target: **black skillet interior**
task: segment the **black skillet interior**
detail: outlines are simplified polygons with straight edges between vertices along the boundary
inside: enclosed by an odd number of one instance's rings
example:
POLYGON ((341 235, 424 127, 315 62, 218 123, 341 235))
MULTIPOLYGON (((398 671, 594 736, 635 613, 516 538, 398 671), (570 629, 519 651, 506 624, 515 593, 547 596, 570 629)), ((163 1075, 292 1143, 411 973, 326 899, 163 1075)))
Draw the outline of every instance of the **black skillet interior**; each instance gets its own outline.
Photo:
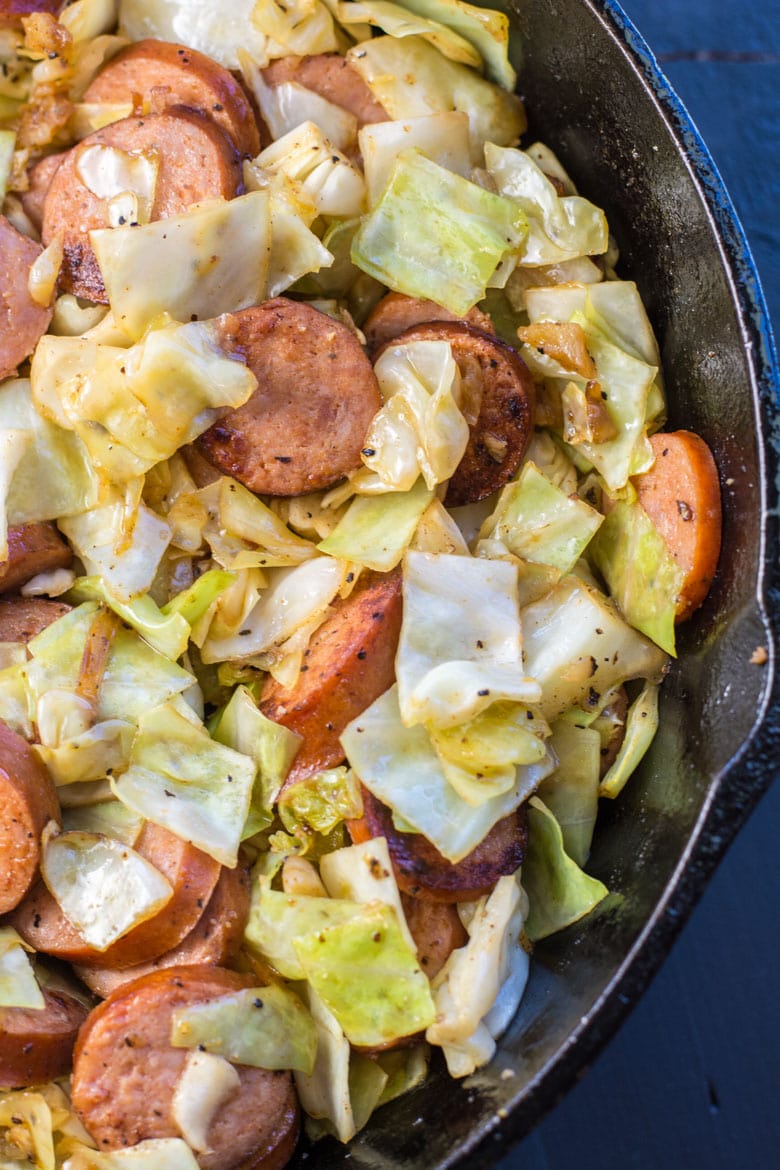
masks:
POLYGON ((453 1083, 438 1064, 426 1085, 380 1111, 348 1150, 329 1140, 299 1153, 291 1165, 406 1170, 457 1166, 486 1170, 551 1107, 607 1039, 652 975, 731 839, 778 769, 780 758, 780 711, 774 624, 780 612, 777 491, 780 426, 778 379, 762 299, 749 253, 717 174, 688 119, 635 31, 612 0, 515 0, 509 6, 521 86, 532 122, 527 144, 539 137, 557 151, 582 192, 605 209, 621 250, 620 274, 637 282, 659 338, 667 384, 670 430, 685 426, 701 434, 713 448, 720 471, 724 506, 724 550, 716 584, 702 611, 681 631, 679 660, 663 689, 662 726, 653 748, 619 801, 602 810, 589 869, 614 892, 589 919, 537 946, 527 995, 491 1066, 463 1082, 453 1083), (766 647, 769 660, 762 666, 750 661, 757 647, 766 647))

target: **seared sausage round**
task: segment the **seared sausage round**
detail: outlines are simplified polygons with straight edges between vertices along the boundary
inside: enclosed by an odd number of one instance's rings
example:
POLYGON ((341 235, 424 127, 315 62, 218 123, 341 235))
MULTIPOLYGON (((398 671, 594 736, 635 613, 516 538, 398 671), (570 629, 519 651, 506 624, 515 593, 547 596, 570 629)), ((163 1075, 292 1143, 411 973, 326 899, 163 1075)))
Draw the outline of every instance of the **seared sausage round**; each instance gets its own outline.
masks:
POLYGON ((0 600, 0 642, 28 642, 43 630, 70 611, 70 606, 64 603, 42 598, 29 598, 15 597, 0 600))
POLYGON ((463 321, 446 322, 436 321, 413 327, 395 339, 395 343, 424 340, 442 340, 450 342, 454 359, 461 373, 462 409, 470 428, 470 436, 465 453, 449 483, 445 500, 448 507, 460 506, 486 498, 509 481, 519 466, 533 432, 535 399, 534 383, 524 362, 508 344, 463 321))
POLYGON ((284 688, 268 675, 262 690, 258 706, 266 716, 298 733, 303 739, 286 780, 287 785, 342 762, 345 757, 339 738, 346 726, 391 686, 394 680, 394 662, 400 631, 402 604, 400 570, 389 574, 365 573, 347 599, 336 602, 330 615, 312 636, 298 679, 292 687, 284 688))
POLYGON ((378 302, 362 326, 369 352, 376 352, 388 342, 397 338, 408 329, 435 321, 462 321, 492 335, 495 331, 490 317, 475 306, 462 318, 432 301, 408 296, 397 292, 389 292, 378 302))
POLYGON ((422 969, 430 981, 438 974, 453 951, 465 945, 468 940, 468 935, 461 921, 455 904, 426 900, 401 892, 401 901, 407 923, 417 948, 417 957, 422 969))
POLYGON ((100 953, 91 947, 65 917, 57 903, 43 882, 38 883, 14 913, 12 923, 22 938, 37 950, 60 959, 102 967, 125 967, 152 959, 177 946, 196 925, 216 885, 221 867, 212 858, 167 830, 151 822, 146 822, 135 846, 136 850, 162 873, 173 887, 173 896, 158 914, 141 923, 100 953))
POLYGON ((250 896, 249 870, 246 864, 240 863, 233 869, 223 868, 213 893, 197 924, 179 945, 147 963, 134 965, 130 967, 105 969, 80 965, 75 968, 77 974, 92 992, 104 999, 121 986, 155 970, 182 965, 199 965, 224 966, 234 959, 240 948, 249 912, 250 896))
POLYGON ((263 70, 263 77, 267 85, 273 88, 284 82, 294 82, 353 114, 360 125, 379 122, 388 120, 388 114, 350 62, 338 54, 320 54, 301 57, 289 56, 277 59, 263 70))
POLYGON ((527 841, 527 824, 523 806, 498 822, 478 846, 457 864, 450 863, 421 833, 402 833, 395 829, 391 811, 363 787, 364 814, 362 820, 349 822, 349 831, 353 841, 357 842, 381 836, 386 838, 398 885, 402 891, 424 901, 443 902, 472 901, 490 892, 500 877, 513 874, 522 863, 527 841))
POLYGON ((65 152, 59 152, 41 158, 28 169, 27 174, 29 185, 28 190, 21 195, 21 200, 24 211, 39 233, 42 226, 45 199, 54 174, 65 156, 65 152))
MULTIPOLYGON (((255 985, 252 977, 215 967, 182 966, 155 972, 120 988, 90 1014, 79 1035, 73 1060, 72 1099, 78 1115, 100 1149, 120 1149, 146 1140, 181 1136, 172 1115, 173 1094, 187 1058, 187 1050, 170 1046, 171 1016, 176 1008, 214 999, 255 985)), ((220 1107, 208 1133, 210 1149, 197 1157, 202 1170, 274 1170, 283 1166, 292 1153, 298 1133, 299 1111, 291 1074, 238 1065, 240 1089, 220 1107)))
POLYGON ((383 403, 374 372, 355 335, 345 326, 304 303, 278 298, 222 318, 222 347, 241 354, 258 380, 258 388, 243 406, 227 414, 196 440, 199 451, 224 474, 230 475, 258 494, 292 496, 326 488, 360 465, 360 455, 369 424, 383 403))
POLYGON ((64 290, 91 301, 108 303, 99 267, 87 237, 90 230, 108 227, 105 203, 91 192, 78 175, 79 156, 92 145, 99 144, 131 152, 158 150, 160 162, 151 219, 160 220, 179 215, 196 203, 209 199, 234 197, 242 181, 239 159, 232 143, 214 122, 200 113, 184 107, 174 106, 159 114, 122 119, 90 135, 66 154, 53 176, 44 204, 42 238, 47 245, 59 232, 64 236, 64 257, 59 281, 64 290))
POLYGON ((13 910, 25 897, 37 874, 40 858, 40 840, 43 829, 50 820, 61 822, 61 812, 55 786, 47 771, 25 740, 0 721, 0 914, 13 910))
POLYGON ((42 522, 14 526, 8 529, 8 558, 0 563, 0 593, 17 588, 39 574, 69 566, 72 560, 72 552, 53 524, 42 522))
POLYGON ((29 296, 28 281, 31 267, 42 251, 41 246, 16 230, 4 216, 0 215, 0 380, 13 374, 22 361, 29 357, 50 323, 53 309, 39 305, 29 296))
POLYGON ((253 157, 260 151, 260 137, 252 108, 241 86, 229 71, 207 56, 183 45, 152 39, 144 39, 124 48, 106 64, 84 93, 83 102, 115 104, 149 97, 153 89, 167 89, 170 102, 190 107, 201 111, 215 121, 233 142, 241 155, 253 157))
POLYGON ((45 1004, 44 1009, 27 1009, 12 1007, 0 1007, 0 1090, 38 1085, 67 1074, 70 1070, 73 1050, 79 1029, 87 1015, 87 1009, 73 997, 59 990, 43 989, 45 1004))

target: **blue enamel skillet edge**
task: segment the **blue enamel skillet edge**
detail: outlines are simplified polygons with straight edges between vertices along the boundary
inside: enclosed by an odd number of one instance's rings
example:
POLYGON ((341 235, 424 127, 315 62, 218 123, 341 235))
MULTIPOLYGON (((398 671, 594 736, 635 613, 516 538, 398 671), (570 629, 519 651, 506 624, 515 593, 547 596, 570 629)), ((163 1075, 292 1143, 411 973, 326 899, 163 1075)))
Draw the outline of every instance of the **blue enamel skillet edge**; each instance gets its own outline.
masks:
POLYGON ((702 610, 680 631, 678 660, 663 687, 661 727, 651 750, 618 802, 603 802, 588 870, 606 883, 613 894, 590 917, 536 946, 527 994, 491 1065, 464 1082, 453 1082, 438 1064, 424 1086, 379 1111, 347 1149, 329 1140, 299 1151, 291 1166, 351 1167, 355 1170, 486 1170, 527 1133, 566 1091, 612 1035, 655 973, 737 831, 780 770, 780 684, 777 661, 780 600, 780 378, 768 317, 753 260, 722 181, 690 118, 636 30, 614 0, 517 0, 508 6, 520 82, 532 125, 526 143, 538 138, 555 148, 583 194, 605 208, 621 250, 620 276, 637 281, 659 340, 666 379, 670 430, 684 427, 700 433, 712 447, 719 467, 724 510, 723 550, 716 584, 702 610))

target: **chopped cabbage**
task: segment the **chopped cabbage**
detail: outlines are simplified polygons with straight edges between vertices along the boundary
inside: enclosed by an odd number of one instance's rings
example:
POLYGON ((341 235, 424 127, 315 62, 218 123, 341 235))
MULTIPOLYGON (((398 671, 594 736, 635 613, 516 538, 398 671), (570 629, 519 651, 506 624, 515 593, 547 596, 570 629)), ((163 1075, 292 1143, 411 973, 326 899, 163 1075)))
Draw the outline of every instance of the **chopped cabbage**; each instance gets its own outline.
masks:
POLYGON ((361 173, 325 136, 320 128, 311 120, 301 124, 264 149, 255 161, 254 166, 265 171, 282 174, 292 183, 298 197, 311 204, 319 215, 347 218, 361 214, 365 204, 365 182, 361 173))
POLYGON ((411 546, 414 550, 434 554, 446 553, 456 555, 470 556, 469 550, 457 525, 439 499, 435 497, 422 516, 415 533, 411 546))
POLYGON ((270 58, 292 55, 306 55, 332 52, 339 47, 333 20, 328 7, 319 0, 264 0, 255 4, 252 14, 253 23, 266 37, 266 52, 270 58))
POLYGON ((112 799, 63 810, 63 830, 67 832, 78 832, 108 836, 133 847, 137 841, 144 823, 143 818, 116 799, 112 799))
POLYGON ((508 60, 509 36, 509 22, 505 13, 472 5, 462 0, 404 0, 405 7, 418 14, 440 22, 458 32, 470 42, 481 56, 485 71, 491 80, 510 92, 514 91, 517 80, 516 72, 508 60))
POLYGON ((173 891, 167 879, 144 858, 123 842, 92 833, 68 832, 45 836, 41 860, 41 875, 65 916, 91 947, 101 952, 136 926, 160 912, 171 899, 173 891))
POLYGON ((602 742, 598 731, 591 727, 580 727, 563 719, 553 725, 550 746, 558 761, 556 769, 540 784, 537 794, 555 818, 560 828, 565 852, 581 867, 586 863, 597 816, 602 742))
POLYGON ((385 349, 375 364, 375 371, 385 404, 371 422, 364 441, 363 462, 382 482, 388 491, 409 491, 421 473, 428 489, 432 489, 452 476, 463 456, 469 439, 469 427, 459 406, 460 390, 460 374, 447 341, 415 341, 393 345, 385 349))
POLYGON ((8 528, 6 516, 6 501, 15 471, 31 444, 32 438, 29 432, 16 429, 5 429, 0 432, 0 562, 5 561, 9 556, 8 539, 8 528))
POLYGON ((433 499, 433 494, 421 477, 409 491, 385 493, 378 498, 356 496, 329 536, 317 546, 320 551, 379 571, 388 572, 400 562, 413 537, 421 517, 433 499))
POLYGON ((471 170, 468 115, 463 111, 446 110, 424 116, 365 124, 359 131, 358 138, 367 187, 369 206, 373 207, 377 203, 391 176, 395 161, 401 151, 412 147, 418 149, 425 157, 454 174, 469 178, 471 170))
POLYGON ((612 505, 601 530, 592 544, 590 552, 594 563, 604 578, 627 621, 671 655, 675 656, 675 630, 676 610, 685 575, 671 554, 662 536, 639 503, 620 500, 612 505))
POLYGON ((39 1010, 45 1008, 45 1001, 40 987, 36 979, 28 954, 32 949, 27 946, 12 927, 0 927, 0 1008, 15 1007, 39 1010))
MULTIPOLYGON (((213 330, 207 325, 193 322, 156 329, 129 349, 100 344, 92 339, 43 336, 36 349, 31 370, 33 397, 36 406, 48 419, 80 436, 97 468, 116 483, 137 477, 199 435, 215 420, 217 408, 242 406, 256 389, 256 379, 242 362, 226 357, 215 343, 213 330)), ((68 514, 85 509, 70 507, 68 514)))
POLYGON ((590 912, 608 893, 607 887, 600 881, 584 873, 565 851, 561 830, 555 817, 538 797, 532 796, 528 803, 529 837, 528 848, 523 865, 523 883, 528 895, 530 908, 525 925, 526 932, 533 941, 537 941, 572 924, 590 912))
POLYGON ((364 23, 378 28, 396 38, 404 38, 417 35, 421 37, 449 59, 480 70, 482 65, 481 55, 468 40, 446 25, 421 15, 415 16, 409 7, 394 3, 390 0, 337 0, 336 12, 339 22, 348 28, 352 25, 364 23))
POLYGON ((28 290, 31 298, 38 305, 44 308, 50 307, 54 299, 64 253, 63 235, 58 233, 35 259, 30 268, 28 279, 28 290))
POLYGON ((10 1147, 9 1154, 18 1150, 18 1155, 5 1163, 4 1170, 18 1170, 18 1166, 28 1166, 32 1163, 38 1170, 55 1170, 55 1162, 52 1113, 44 1093, 25 1090, 0 1094, 0 1126, 3 1130, 4 1143, 10 1147))
POLYGON ((448 60, 421 37, 408 37, 400 41, 388 35, 361 42, 348 51, 347 57, 393 120, 416 117, 453 109, 468 113, 471 130, 471 158, 474 165, 482 165, 484 143, 493 142, 503 146, 514 146, 527 126, 523 105, 518 97, 485 80, 467 66, 448 60))
POLYGON ((476 847, 497 821, 510 814, 554 767, 554 760, 548 755, 538 763, 518 768, 515 784, 509 792, 490 798, 477 807, 470 805, 458 795, 447 779, 435 750, 425 729, 420 726, 406 727, 401 720, 395 686, 377 700, 344 730, 341 741, 351 765, 365 786, 413 830, 423 833, 449 861, 458 862, 476 847))
POLYGON ((352 243, 352 261, 360 268, 399 293, 432 299, 457 315, 463 315, 485 295, 487 285, 503 256, 518 251, 527 229, 526 220, 519 206, 428 160, 418 149, 406 148, 398 154, 388 183, 379 201, 363 221, 352 243))
POLYGON ((377 902, 360 907, 359 913, 337 925, 330 925, 293 939, 294 949, 310 984, 335 1017, 350 1042, 355 1045, 373 1047, 416 1033, 433 1022, 435 1010, 427 979, 417 962, 415 950, 407 944, 392 907, 377 902))
POLYGON ((76 154, 75 171, 82 184, 100 200, 105 201, 108 225, 112 228, 126 223, 134 227, 149 223, 153 206, 160 162, 158 150, 128 152, 119 148, 94 142, 81 148, 76 154))
POLYGON ((495 1050, 495 1040, 484 1021, 490 1012, 513 964, 513 1015, 523 993, 528 971, 528 957, 520 946, 519 937, 523 922, 524 903, 516 876, 500 877, 491 894, 478 902, 467 926, 469 940, 465 946, 453 951, 432 984, 437 1019, 426 1030, 426 1041, 442 1047, 450 1074, 456 1077, 468 1075, 491 1058, 495 1050))
POLYGON ((198 1050, 189 1053, 183 1070, 177 1081, 171 1107, 171 1115, 178 1129, 191 1148, 199 1152, 206 1152, 210 1147, 208 1133, 212 1123, 222 1107, 239 1090, 241 1082, 238 1071, 225 1058, 207 1051, 198 1050))
POLYGON ((348 1142, 358 1131, 352 1107, 349 1079, 350 1059, 350 1045, 335 1017, 310 986, 306 990, 309 1008, 317 1031, 317 1048, 314 1066, 310 1076, 299 1072, 294 1073, 296 1086, 302 1106, 309 1118, 325 1120, 329 1130, 342 1142, 348 1142))
POLYGON ((191 1148, 184 1140, 177 1138, 146 1139, 133 1146, 113 1151, 98 1151, 79 1144, 64 1164, 68 1170, 199 1170, 199 1165, 191 1148))
MULTIPOLYGON (((120 31, 132 41, 154 38, 183 44, 207 54, 228 69, 237 69, 239 65, 238 50, 242 48, 262 64, 267 64, 267 37, 252 21, 256 0, 230 0, 230 4, 215 6, 213 0, 120 0, 119 9, 120 31)), ((322 51, 317 48, 304 51, 322 51)))
POLYGON ((409 727, 422 723, 440 727, 454 727, 498 701, 508 699, 526 703, 539 701, 540 687, 522 670, 521 635, 517 604, 517 570, 510 563, 443 554, 437 555, 409 551, 405 557, 403 587, 404 600, 402 625, 396 662, 399 705, 403 722, 409 727))
POLYGON ((190 627, 195 624, 226 589, 236 581, 236 574, 229 572, 210 568, 188 587, 177 594, 160 609, 164 617, 180 616, 190 627))
POLYGON ((273 890, 265 877, 253 878, 249 920, 245 932, 245 939, 250 948, 269 962, 286 978, 296 980, 305 979, 305 971, 294 947, 294 940, 346 922, 361 912, 363 906, 355 901, 309 895, 291 895, 273 890))
POLYGON ((175 1009, 172 1016, 171 1043, 174 1047, 199 1048, 241 1065, 270 1069, 294 1069, 310 1075, 314 1065, 317 1041, 315 1027, 308 1011, 294 992, 279 986, 265 986, 240 991, 206 1002, 193 1004, 175 1009))
POLYGON ((341 766, 319 771, 296 781, 283 791, 278 800, 278 813, 284 827, 290 833, 300 832, 306 834, 311 831, 323 834, 330 833, 346 820, 357 818, 363 813, 359 782, 347 768, 341 766))
POLYGON ((261 71, 249 56, 243 55, 242 60, 242 73, 256 99, 260 112, 273 140, 277 140, 305 122, 313 122, 340 152, 352 149, 357 141, 358 125, 355 115, 317 93, 295 82, 283 82, 273 87, 266 84, 261 71))
POLYGON ((386 840, 381 837, 333 851, 320 858, 320 874, 330 897, 362 903, 381 902, 394 908, 404 939, 412 951, 416 951, 416 945, 407 924, 386 840))
POLYGON ((115 795, 137 813, 167 828, 230 868, 235 867, 252 794, 255 775, 255 763, 246 756, 213 741, 200 723, 194 723, 169 702, 141 716, 127 771, 111 783, 115 795))
POLYGON ((125 622, 134 629, 156 650, 173 660, 177 660, 185 653, 189 639, 190 625, 180 613, 163 614, 147 593, 134 597, 132 601, 126 602, 116 596, 101 577, 84 577, 77 580, 71 592, 72 599, 77 602, 96 600, 104 603, 125 622))
MULTIPOLYGON (((46 767, 55 784, 59 787, 76 783, 86 783, 104 778, 124 770, 129 762, 132 741, 136 731, 134 723, 118 719, 105 719, 82 731, 65 736, 50 744, 42 743, 33 745, 33 749, 46 767)), ((40 731, 41 708, 45 699, 53 695, 62 699, 73 698, 73 692, 52 690, 40 697, 37 707, 37 723, 40 731)), ((97 828, 88 831, 104 831, 97 828)))
POLYGON ((518 704, 498 702, 481 712, 475 718, 451 728, 441 729, 428 728, 431 740, 446 778, 455 790, 468 804, 477 806, 495 796, 500 796, 513 789, 516 781, 516 766, 534 764, 546 759, 548 752, 543 737, 548 731, 546 723, 535 719, 531 710, 518 704))
POLYGON ((550 722, 569 708, 579 706, 586 710, 600 707, 601 696, 622 682, 638 677, 660 681, 668 660, 664 653, 623 621, 613 604, 596 589, 577 577, 571 575, 561 580, 548 594, 523 609, 521 616, 526 670, 542 687, 541 712, 550 722))
POLYGON ((13 160, 16 138, 15 132, 7 129, 0 129, 0 205, 5 197, 13 160))
POLYGON ((141 337, 146 327, 166 312, 179 322, 213 318, 261 302, 266 296, 271 225, 268 194, 263 191, 253 191, 228 201, 207 201, 179 215, 143 225, 103 229, 89 232, 117 324, 135 340, 141 337))
POLYGON ((602 779, 599 789, 599 795, 614 798, 619 794, 647 751, 658 728, 658 685, 646 684, 639 696, 630 706, 626 721, 625 735, 616 759, 602 779))

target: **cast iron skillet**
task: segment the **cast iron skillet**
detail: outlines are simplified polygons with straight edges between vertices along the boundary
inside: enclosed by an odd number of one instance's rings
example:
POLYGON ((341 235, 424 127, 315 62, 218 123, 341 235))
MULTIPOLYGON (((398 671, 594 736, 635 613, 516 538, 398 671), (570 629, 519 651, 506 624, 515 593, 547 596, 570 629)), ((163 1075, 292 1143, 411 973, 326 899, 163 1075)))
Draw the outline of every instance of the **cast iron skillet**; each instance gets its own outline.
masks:
POLYGON ((719 177, 691 122, 636 31, 613 0, 509 0, 520 86, 531 116, 531 135, 556 148, 582 193, 604 207, 621 250, 620 274, 637 281, 660 342, 669 404, 668 430, 687 426, 707 439, 719 465, 724 505, 723 551, 718 579, 702 611, 680 631, 678 661, 662 690, 662 726, 651 751, 617 803, 603 802, 589 869, 614 892, 588 919, 537 946, 527 995, 491 1066, 463 1082, 453 1082, 436 1062, 427 1085, 379 1111, 348 1149, 328 1140, 298 1154, 291 1166, 364 1170, 441 1170, 453 1166, 485 1170, 538 1121, 606 1042, 654 973, 731 840, 780 767, 780 685, 777 668, 780 573, 779 517, 780 385, 766 312, 752 260, 719 177), (764 666, 750 662, 758 646, 768 651, 764 666))

